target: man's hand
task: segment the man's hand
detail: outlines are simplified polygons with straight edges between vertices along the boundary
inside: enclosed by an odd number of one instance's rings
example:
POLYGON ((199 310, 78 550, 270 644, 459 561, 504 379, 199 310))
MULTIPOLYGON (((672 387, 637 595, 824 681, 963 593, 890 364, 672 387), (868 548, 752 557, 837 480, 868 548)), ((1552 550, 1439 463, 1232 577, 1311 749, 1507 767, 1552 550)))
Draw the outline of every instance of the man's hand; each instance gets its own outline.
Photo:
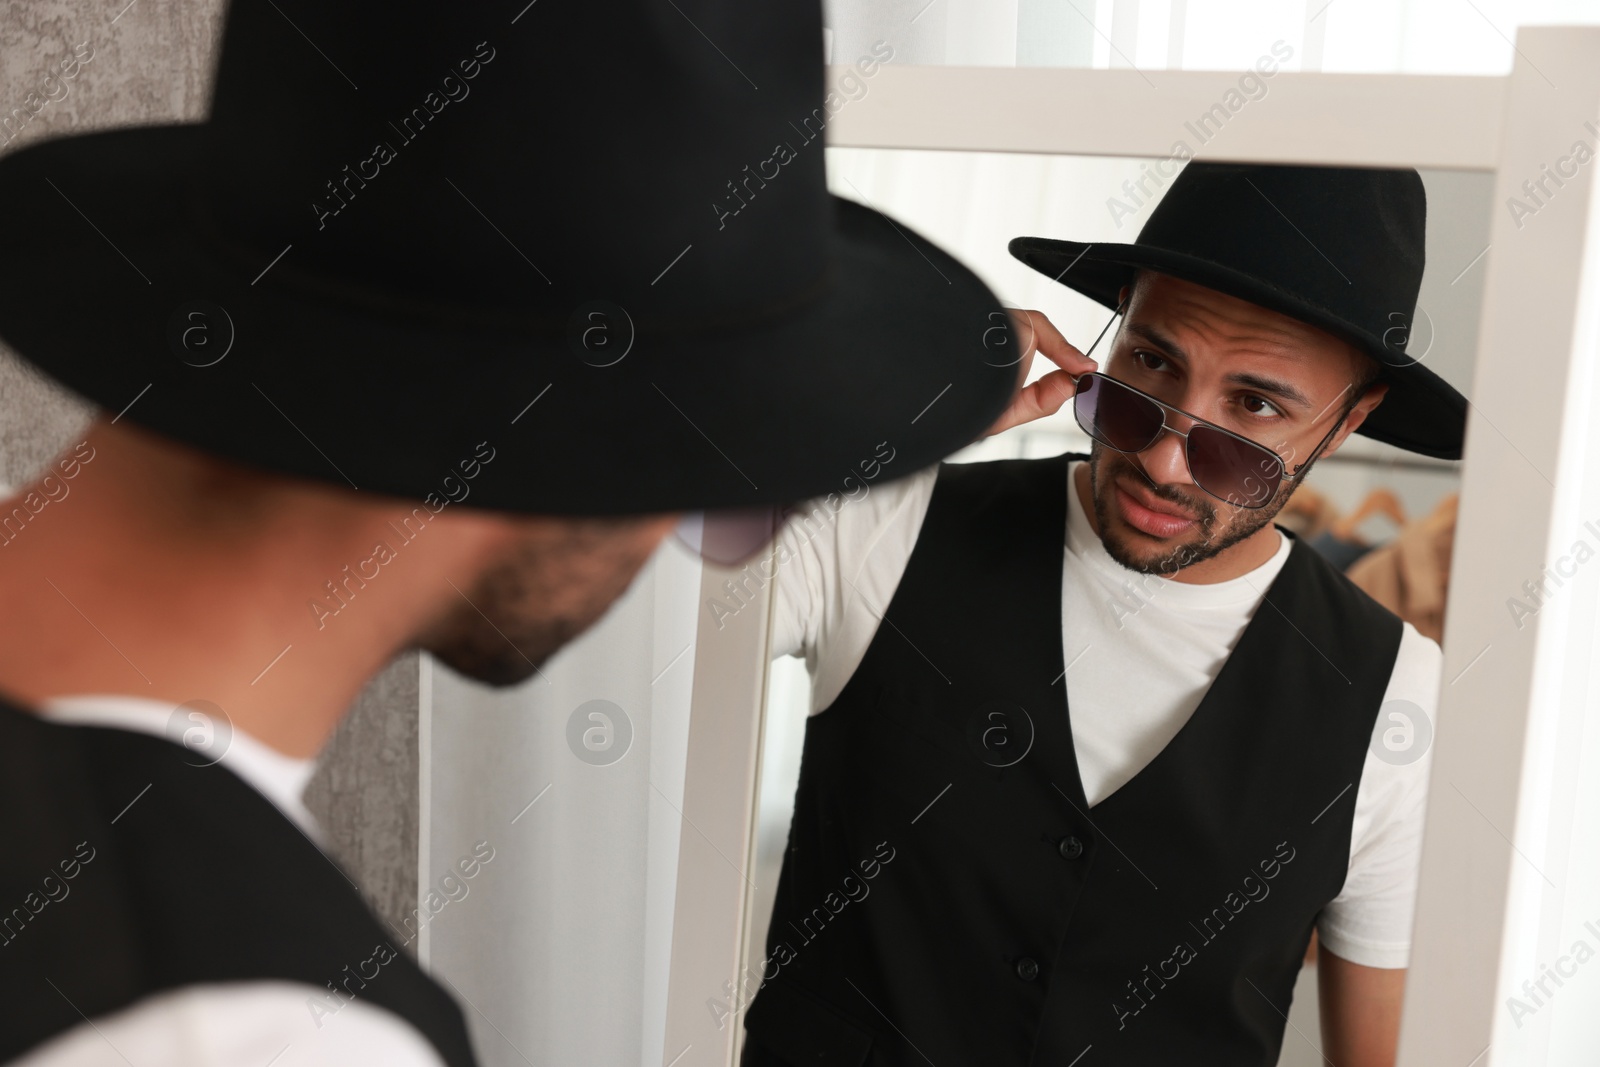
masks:
POLYGON ((1026 310, 1010 310, 1012 325, 1021 355, 1018 365, 1018 392, 1005 412, 981 437, 989 437, 1008 429, 1055 413, 1075 393, 1074 378, 1097 369, 1097 364, 1068 342, 1041 312, 1026 310), (1041 352, 1058 367, 1024 387, 1035 352, 1041 352))

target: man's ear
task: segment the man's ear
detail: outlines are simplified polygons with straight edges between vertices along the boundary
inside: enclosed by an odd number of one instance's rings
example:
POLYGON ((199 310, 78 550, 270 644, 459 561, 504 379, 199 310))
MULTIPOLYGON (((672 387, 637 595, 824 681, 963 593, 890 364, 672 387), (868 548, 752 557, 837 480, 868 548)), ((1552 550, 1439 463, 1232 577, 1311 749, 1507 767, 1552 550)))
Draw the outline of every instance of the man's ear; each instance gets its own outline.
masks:
POLYGON ((1360 399, 1345 418, 1343 427, 1324 452, 1324 456, 1333 454, 1344 442, 1348 436, 1354 433, 1367 417, 1381 402, 1389 387, 1387 383, 1378 382, 1368 385, 1360 399))

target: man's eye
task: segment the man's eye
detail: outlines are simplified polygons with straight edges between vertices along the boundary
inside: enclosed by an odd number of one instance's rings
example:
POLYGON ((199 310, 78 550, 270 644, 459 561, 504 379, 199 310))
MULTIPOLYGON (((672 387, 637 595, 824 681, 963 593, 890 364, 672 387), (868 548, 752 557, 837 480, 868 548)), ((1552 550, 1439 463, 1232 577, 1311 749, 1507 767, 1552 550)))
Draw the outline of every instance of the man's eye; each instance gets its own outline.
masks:
POLYGON ((1134 354, 1135 358, 1143 369, 1154 371, 1159 370, 1166 364, 1166 360, 1158 354, 1145 350, 1135 350, 1134 354))
POLYGON ((1278 416, 1282 413, 1269 401, 1262 397, 1253 394, 1244 396, 1241 400, 1241 406, 1250 414, 1260 416, 1278 416))

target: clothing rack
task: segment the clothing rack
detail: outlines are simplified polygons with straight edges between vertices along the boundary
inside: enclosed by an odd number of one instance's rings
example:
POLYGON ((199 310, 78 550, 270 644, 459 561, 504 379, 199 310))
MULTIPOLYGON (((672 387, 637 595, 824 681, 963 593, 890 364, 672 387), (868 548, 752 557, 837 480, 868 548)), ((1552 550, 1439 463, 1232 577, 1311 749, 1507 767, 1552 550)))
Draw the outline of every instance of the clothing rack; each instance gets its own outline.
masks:
POLYGON ((1392 456, 1338 452, 1317 458, 1317 463, 1356 465, 1388 469, 1446 473, 1459 476, 1461 469, 1460 461, 1439 460, 1416 456, 1398 455, 1392 456))

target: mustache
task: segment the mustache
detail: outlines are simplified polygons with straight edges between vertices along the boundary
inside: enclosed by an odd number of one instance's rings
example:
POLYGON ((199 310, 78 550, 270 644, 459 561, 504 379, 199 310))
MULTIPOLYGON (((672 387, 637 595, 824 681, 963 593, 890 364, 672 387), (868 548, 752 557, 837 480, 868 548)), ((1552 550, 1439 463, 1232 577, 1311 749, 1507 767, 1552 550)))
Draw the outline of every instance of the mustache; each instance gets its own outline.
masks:
POLYGON ((1162 500, 1180 506, 1200 523, 1203 529, 1209 529, 1215 519, 1215 510, 1206 500, 1190 496, 1175 486, 1153 482, 1142 467, 1125 456, 1107 449, 1103 456, 1111 462, 1112 469, 1109 473, 1114 477, 1119 471, 1119 467, 1132 471, 1145 486, 1151 494, 1162 500))

